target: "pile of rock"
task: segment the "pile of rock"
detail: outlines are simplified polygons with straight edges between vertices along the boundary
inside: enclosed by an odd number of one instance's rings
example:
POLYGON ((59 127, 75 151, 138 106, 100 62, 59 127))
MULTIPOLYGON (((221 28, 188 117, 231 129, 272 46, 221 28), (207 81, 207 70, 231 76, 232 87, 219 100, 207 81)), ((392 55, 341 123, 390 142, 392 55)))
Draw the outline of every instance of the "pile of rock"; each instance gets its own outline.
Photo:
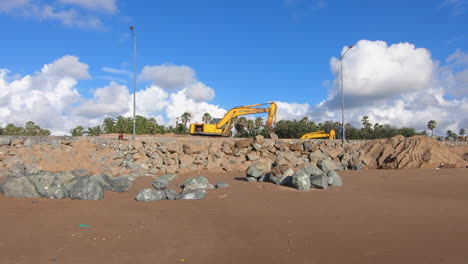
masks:
POLYGON ((335 170, 340 168, 331 162, 326 160, 320 160, 315 163, 306 163, 296 170, 284 164, 279 164, 277 163, 273 164, 273 168, 270 171, 268 164, 263 164, 261 163, 250 165, 246 172, 246 179, 250 182, 271 182, 277 184, 277 185, 288 186, 301 190, 307 190, 311 188, 327 189, 330 186, 342 186, 342 179, 335 170))
POLYGON ((368 157, 364 156, 358 144, 347 144, 343 146, 340 141, 332 140, 265 139, 261 136, 257 136, 253 139, 221 138, 156 138, 140 139, 133 141, 120 141, 108 138, 68 138, 64 139, 52 138, 26 138, 0 137, 0 168, 10 168, 19 162, 27 164, 38 164, 43 170, 53 170, 54 163, 73 169, 86 168, 92 171, 97 171, 116 176, 128 174, 134 177, 164 173, 181 173, 205 171, 214 172, 243 172, 251 165, 257 163, 275 163, 297 169, 305 164, 321 159, 332 161, 343 169, 362 169, 370 162, 368 157), (77 164, 76 160, 82 161, 77 164))
POLYGON ((172 200, 190 200, 203 199, 206 197, 208 189, 221 188, 225 188, 230 186, 226 183, 220 182, 214 185, 210 184, 207 178, 203 176, 196 177, 187 179, 182 186, 182 190, 180 193, 173 189, 168 188, 170 182, 175 179, 178 178, 178 174, 165 174, 155 179, 152 183, 153 188, 146 188, 141 190, 137 195, 135 199, 138 201, 143 201, 147 202, 149 201, 172 200))
POLYGON ((126 192, 132 185, 132 178, 124 176, 114 178, 106 174, 90 175, 88 171, 84 169, 63 172, 33 171, 27 171, 25 167, 19 165, 7 175, 7 179, 0 183, 0 191, 10 198, 37 198, 41 197, 53 199, 62 199, 67 198, 85 200, 101 200, 104 196, 104 191, 109 190, 117 192, 126 192))

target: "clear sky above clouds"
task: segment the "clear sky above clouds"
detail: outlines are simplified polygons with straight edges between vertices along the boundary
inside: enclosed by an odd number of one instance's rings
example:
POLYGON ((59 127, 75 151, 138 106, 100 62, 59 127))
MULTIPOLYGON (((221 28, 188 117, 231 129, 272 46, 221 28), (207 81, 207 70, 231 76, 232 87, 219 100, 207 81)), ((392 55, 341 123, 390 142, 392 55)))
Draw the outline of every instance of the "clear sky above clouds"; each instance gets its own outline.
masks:
POLYGON ((105 116, 131 115, 133 88, 133 39, 128 25, 134 24, 138 42, 137 114, 155 117, 160 123, 173 124, 176 117, 187 111, 192 113, 194 121, 200 121, 205 111, 216 117, 235 106, 272 101, 279 102, 279 119, 298 119, 308 115, 312 121, 341 120, 341 107, 339 98, 340 56, 348 44, 356 46, 347 53, 343 62, 346 103, 346 121, 358 126, 363 115, 369 115, 371 122, 387 123, 396 126, 410 126, 423 130, 430 119, 436 119, 439 125, 435 132, 442 134, 448 129, 468 128, 468 0, 408 0, 404 1, 364 0, 333 1, 329 0, 199 0, 160 0, 150 1, 101 0, 1 0, 0 5, 0 22, 3 26, 0 54, 0 126, 12 122, 20 126, 30 119, 60 135, 77 125, 93 126, 101 123, 105 116))

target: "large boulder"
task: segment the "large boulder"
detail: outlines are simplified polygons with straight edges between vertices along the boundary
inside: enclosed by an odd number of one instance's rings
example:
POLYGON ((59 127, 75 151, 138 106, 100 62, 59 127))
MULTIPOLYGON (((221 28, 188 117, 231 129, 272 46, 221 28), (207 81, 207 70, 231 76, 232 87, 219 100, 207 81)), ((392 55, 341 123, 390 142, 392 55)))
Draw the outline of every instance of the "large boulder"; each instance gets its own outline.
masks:
POLYGON ((138 201, 146 201, 144 202, 153 201, 166 200, 167 196, 166 197, 166 192, 163 190, 157 190, 153 189, 145 188, 138 193, 135 199, 138 201))
POLYGON ((294 153, 290 151, 281 151, 277 154, 276 158, 275 163, 277 166, 286 165, 291 167, 295 167, 297 163, 297 159, 294 153))
POLYGON ((129 190, 131 188, 132 184, 132 180, 127 176, 113 177, 106 175, 106 177, 104 178, 109 185, 108 189, 115 192, 125 192, 129 190))
POLYGON ((9 146, 11 143, 11 138, 9 137, 0 137, 0 146, 9 146))
POLYGON ((178 192, 172 189, 165 189, 166 196, 168 200, 176 200, 179 194, 178 193, 178 192))
POLYGON ((319 160, 317 163, 318 166, 322 171, 327 172, 328 172, 328 171, 333 169, 333 165, 331 161, 332 160, 328 160, 324 159, 323 160, 319 160))
POLYGON ((249 138, 245 138, 247 139, 242 139, 235 142, 234 146, 236 147, 234 148, 240 149, 249 147, 253 141, 253 139, 249 138))
POLYGON ((33 184, 29 181, 27 177, 20 177, 18 178, 9 178, 3 187, 3 190, 7 198, 36 198, 40 197, 40 195, 33 184))
POLYGON ((40 174, 28 177, 29 181, 33 184, 36 189, 41 196, 52 199, 63 199, 69 197, 69 192, 67 188, 64 183, 57 178, 54 174, 45 172, 40 174))
POLYGON ((314 164, 312 163, 307 163, 304 167, 299 170, 303 171, 306 174, 310 176, 315 176, 324 175, 325 173, 314 164))
POLYGON ((194 178, 190 178, 185 181, 183 185, 184 187, 184 191, 187 190, 204 189, 208 188, 209 183, 207 178, 202 176, 201 176, 194 178))
POLYGON ((287 166, 276 166, 269 174, 269 180, 274 183, 278 185, 280 185, 287 186, 291 184, 291 176, 295 173, 292 169, 287 166))
POLYGON ((318 175, 316 176, 310 176, 310 179, 311 185, 315 187, 315 188, 326 189, 327 189, 328 185, 328 177, 325 175, 318 175))
POLYGON ((75 184, 72 188, 70 195, 71 199, 88 200, 101 200, 104 196, 104 189, 99 182, 93 180, 88 178, 80 178, 75 184))
POLYGON ((184 153, 188 155, 193 154, 198 154, 202 152, 204 150, 204 146, 202 144, 188 143, 184 143, 182 147, 184 153))
POLYGON ((152 182, 152 186, 157 190, 164 190, 168 187, 169 183, 170 182, 166 179, 162 178, 157 178, 152 182))
POLYGON ((338 187, 343 185, 341 177, 333 170, 331 170, 327 172, 328 182, 329 185, 338 187))
POLYGON ((306 190, 310 189, 311 185, 311 183, 309 175, 308 175, 302 171, 296 171, 292 176, 292 187, 293 187, 299 190, 306 190))
POLYGON ((71 172, 59 172, 61 173, 56 173, 55 176, 64 184, 67 189, 68 193, 70 193, 73 186, 76 182, 77 181, 77 177, 71 172))
POLYGON ((184 188, 184 190, 180 195, 178 198, 180 200, 190 200, 203 199, 206 197, 207 193, 208 192, 204 189, 197 189, 187 190, 187 192, 184 188))
POLYGON ((247 169, 246 173, 246 177, 251 177, 257 179, 264 175, 268 168, 267 169, 267 165, 261 163, 257 163, 257 164, 250 165, 247 169))

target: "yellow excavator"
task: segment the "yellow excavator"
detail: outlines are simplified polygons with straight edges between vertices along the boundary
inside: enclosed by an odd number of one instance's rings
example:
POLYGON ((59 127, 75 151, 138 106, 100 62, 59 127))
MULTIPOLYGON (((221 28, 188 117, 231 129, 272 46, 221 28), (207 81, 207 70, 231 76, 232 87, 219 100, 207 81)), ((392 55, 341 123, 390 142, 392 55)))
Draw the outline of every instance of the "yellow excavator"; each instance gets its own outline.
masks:
POLYGON ((233 118, 244 115, 268 112, 268 118, 266 124, 267 128, 271 131, 276 120, 276 115, 277 105, 273 102, 269 102, 271 103, 256 104, 244 106, 241 106, 233 108, 226 113, 223 118, 213 118, 209 124, 199 123, 192 123, 190 126, 190 134, 193 135, 224 136, 231 136, 231 127, 233 118), (264 105, 269 105, 269 107, 257 108, 264 105))
POLYGON ((331 129, 329 133, 325 133, 325 131, 321 131, 313 132, 302 135, 300 139, 312 139, 325 138, 332 139, 330 140, 336 139, 336 131, 332 129, 331 129))

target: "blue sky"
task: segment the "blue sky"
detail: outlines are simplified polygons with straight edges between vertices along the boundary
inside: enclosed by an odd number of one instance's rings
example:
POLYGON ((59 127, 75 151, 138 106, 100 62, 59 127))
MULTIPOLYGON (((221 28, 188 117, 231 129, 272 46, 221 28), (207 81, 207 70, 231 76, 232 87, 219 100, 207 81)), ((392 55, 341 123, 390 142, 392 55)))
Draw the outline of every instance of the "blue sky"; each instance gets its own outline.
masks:
MULTIPOLYGON (((70 84, 69 89, 78 93, 70 103, 78 107, 87 104, 98 108, 100 100, 95 91, 109 86, 111 81, 132 91, 133 41, 129 28, 131 24, 135 25, 138 44, 138 76, 137 90, 142 91, 162 84, 157 80, 161 76, 161 72, 153 76, 140 76, 145 66, 168 65, 176 67, 186 66, 192 70, 194 75, 188 83, 200 83, 213 90, 214 96, 204 95, 195 99, 194 104, 206 103, 213 106, 180 110, 212 110, 214 115, 235 106, 270 101, 285 102, 280 108, 283 118, 298 118, 307 114, 313 120, 333 119, 338 121, 340 115, 331 103, 336 93, 338 72, 333 70, 333 57, 338 58, 346 45, 355 45, 363 39, 371 43, 358 45, 347 54, 350 58, 348 69, 355 69, 365 61, 362 54, 373 54, 370 61, 379 62, 381 53, 372 53, 378 40, 385 43, 385 53, 393 45, 409 43, 404 54, 390 53, 396 56, 410 56, 416 49, 423 49, 430 54, 423 59, 430 65, 429 73, 420 77, 432 80, 419 83, 422 87, 404 92, 404 84, 397 94, 387 94, 383 99, 381 91, 393 87, 382 87, 363 98, 359 94, 361 78, 345 80, 351 82, 350 98, 359 95, 354 103, 351 98, 350 106, 371 102, 372 108, 355 108, 348 119, 358 126, 360 115, 370 115, 372 120, 399 126, 407 124, 423 130, 428 115, 418 115, 411 108, 411 96, 421 97, 413 93, 426 92, 438 100, 440 107, 426 110, 440 112, 443 107, 446 114, 439 117, 442 129, 456 129, 468 126, 468 121, 462 116, 446 120, 454 109, 464 109, 467 96, 467 70, 468 24, 468 0, 390 1, 377 0, 345 1, 315 0, 224 1, 218 0, 195 1, 187 0, 134 1, 117 0, 8 0, 0 2, 0 23, 4 26, 0 52, 0 69, 9 70, 4 90, 26 76, 38 76, 44 66, 68 55, 78 58, 80 63, 88 65, 86 78, 74 76, 75 84, 70 84), (390 116, 382 115, 386 110, 376 108, 387 105, 396 112, 390 116), (400 110, 413 113, 411 117, 399 120, 400 110), (402 100, 407 105, 398 111, 398 100, 402 100), (319 105, 328 104, 327 110, 319 105)), ((74 119, 62 127, 52 127, 57 133, 64 132, 84 119, 91 125, 99 123, 103 117, 130 113, 128 107, 113 111, 93 111, 96 115, 80 115, 76 109, 66 109, 74 115, 63 112, 58 119, 74 119)), ((158 93, 168 93, 155 101, 168 106, 151 112, 147 106, 144 114, 158 116, 160 122, 171 124, 174 116, 168 112, 177 105, 165 102, 186 86, 177 89, 164 87, 158 93)), ((9 104, 0 102, 0 115, 5 121, 20 123, 29 116, 13 117, 12 96, 9 104)), ((366 76, 368 72, 356 72, 356 76, 366 76)), ((406 71, 404 76, 414 75, 406 71)), ((399 73, 390 77, 399 78, 399 73)), ((410 65, 408 69, 419 69, 410 65)), ((43 122, 45 126, 52 126, 47 122, 43 122)), ((12 95, 3 94, 4 98, 12 95)))

